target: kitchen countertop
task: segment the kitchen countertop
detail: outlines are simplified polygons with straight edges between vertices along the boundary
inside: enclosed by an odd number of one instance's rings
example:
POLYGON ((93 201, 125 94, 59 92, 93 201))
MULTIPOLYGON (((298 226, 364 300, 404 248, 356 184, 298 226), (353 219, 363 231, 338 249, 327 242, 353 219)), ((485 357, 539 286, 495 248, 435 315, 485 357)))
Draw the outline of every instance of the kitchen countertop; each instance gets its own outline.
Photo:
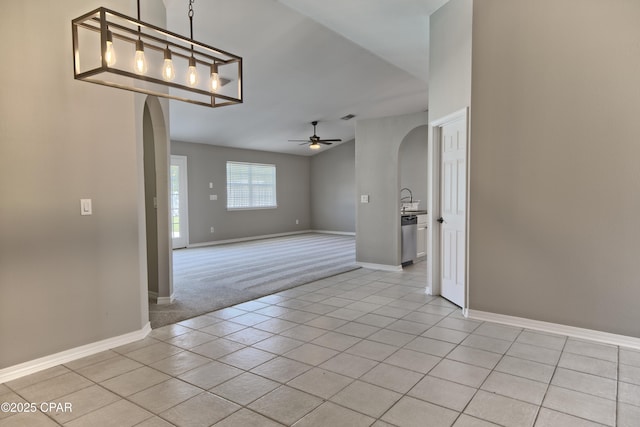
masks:
POLYGON ((407 211, 401 212, 401 216, 418 215, 423 215, 428 214, 427 210, 408 211, 407 209, 407 211))

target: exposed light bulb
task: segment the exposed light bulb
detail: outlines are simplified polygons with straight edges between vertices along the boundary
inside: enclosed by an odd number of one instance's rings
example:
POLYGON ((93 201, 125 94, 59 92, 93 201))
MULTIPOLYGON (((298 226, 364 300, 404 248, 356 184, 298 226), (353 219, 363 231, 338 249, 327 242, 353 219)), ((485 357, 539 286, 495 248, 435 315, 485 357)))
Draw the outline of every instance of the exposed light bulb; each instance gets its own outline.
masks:
POLYGON ((115 50, 113 46, 113 40, 112 42, 113 37, 111 31, 107 31, 107 36, 105 56, 107 66, 111 67, 115 65, 116 63, 116 57, 115 50))
POLYGON ((215 93, 220 87, 220 81, 218 71, 218 67, 215 63, 211 65, 210 90, 215 93))
POLYGON ((189 59, 189 65, 187 73, 187 83, 191 86, 196 86, 198 83, 198 77, 195 58, 192 55, 189 59))
POLYGON ((162 69, 162 76, 165 81, 172 81, 175 77, 175 71, 171 57, 171 52, 167 46, 164 52, 164 61, 162 69))
POLYGON ((136 51, 134 59, 134 71, 138 74, 142 74, 146 73, 148 68, 144 53, 144 44, 139 38, 136 42, 136 51))

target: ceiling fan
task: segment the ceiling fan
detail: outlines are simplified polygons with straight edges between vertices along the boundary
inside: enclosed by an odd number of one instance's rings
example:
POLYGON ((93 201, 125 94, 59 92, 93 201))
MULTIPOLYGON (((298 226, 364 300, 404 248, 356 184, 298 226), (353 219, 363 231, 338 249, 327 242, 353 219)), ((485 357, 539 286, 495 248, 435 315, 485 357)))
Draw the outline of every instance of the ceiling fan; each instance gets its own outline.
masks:
POLYGON ((310 136, 308 140, 288 140, 294 142, 303 142, 299 145, 309 144, 309 148, 314 149, 319 149, 321 144, 328 145, 332 145, 333 142, 341 142, 341 139, 322 139, 316 135, 316 126, 318 123, 318 121, 312 121, 311 124, 313 125, 314 131, 312 136, 310 136))

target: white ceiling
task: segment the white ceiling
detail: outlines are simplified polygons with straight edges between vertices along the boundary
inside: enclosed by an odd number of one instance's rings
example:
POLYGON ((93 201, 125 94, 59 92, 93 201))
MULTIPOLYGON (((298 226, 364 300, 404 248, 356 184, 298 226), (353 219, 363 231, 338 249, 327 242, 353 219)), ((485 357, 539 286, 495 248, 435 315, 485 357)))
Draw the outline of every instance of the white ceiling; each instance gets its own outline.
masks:
MULTIPOLYGON (((448 0, 214 0, 194 1, 194 39, 243 57, 244 104, 212 109, 171 100, 171 139, 176 140, 311 156, 317 152, 287 140, 308 138, 312 133, 311 121, 318 120, 317 134, 324 138, 341 138, 346 141, 354 138, 357 119, 396 115, 427 110, 428 30, 428 16, 448 0), (348 114, 356 114, 356 119, 344 121, 339 119, 348 114)), ((181 34, 189 35, 188 0, 165 0, 168 30, 181 34)))

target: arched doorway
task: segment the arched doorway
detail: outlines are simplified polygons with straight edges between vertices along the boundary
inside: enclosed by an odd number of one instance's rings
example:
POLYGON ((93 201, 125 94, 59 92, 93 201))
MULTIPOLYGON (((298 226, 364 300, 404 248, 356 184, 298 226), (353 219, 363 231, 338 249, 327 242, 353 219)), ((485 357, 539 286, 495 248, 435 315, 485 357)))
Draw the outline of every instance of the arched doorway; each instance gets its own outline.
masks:
POLYGON ((148 96, 145 102, 143 114, 143 152, 144 174, 145 204, 145 218, 147 261, 148 292, 151 302, 157 304, 170 304, 173 300, 171 239, 170 232, 169 195, 169 139, 163 107, 156 97, 148 96))
MULTIPOLYGON (((413 203, 412 209, 418 212, 408 212, 408 214, 417 216, 417 224, 414 238, 416 243, 416 250, 414 262, 423 261, 427 258, 427 242, 428 220, 427 206, 429 199, 428 164, 428 125, 422 125, 411 130, 401 141, 398 154, 398 172, 399 194, 398 198, 401 202, 406 201, 408 196, 413 203)), ((426 262, 421 264, 426 271, 426 262)), ((404 238, 401 232, 400 239, 404 238)), ((401 243, 401 247, 406 246, 401 243)))

